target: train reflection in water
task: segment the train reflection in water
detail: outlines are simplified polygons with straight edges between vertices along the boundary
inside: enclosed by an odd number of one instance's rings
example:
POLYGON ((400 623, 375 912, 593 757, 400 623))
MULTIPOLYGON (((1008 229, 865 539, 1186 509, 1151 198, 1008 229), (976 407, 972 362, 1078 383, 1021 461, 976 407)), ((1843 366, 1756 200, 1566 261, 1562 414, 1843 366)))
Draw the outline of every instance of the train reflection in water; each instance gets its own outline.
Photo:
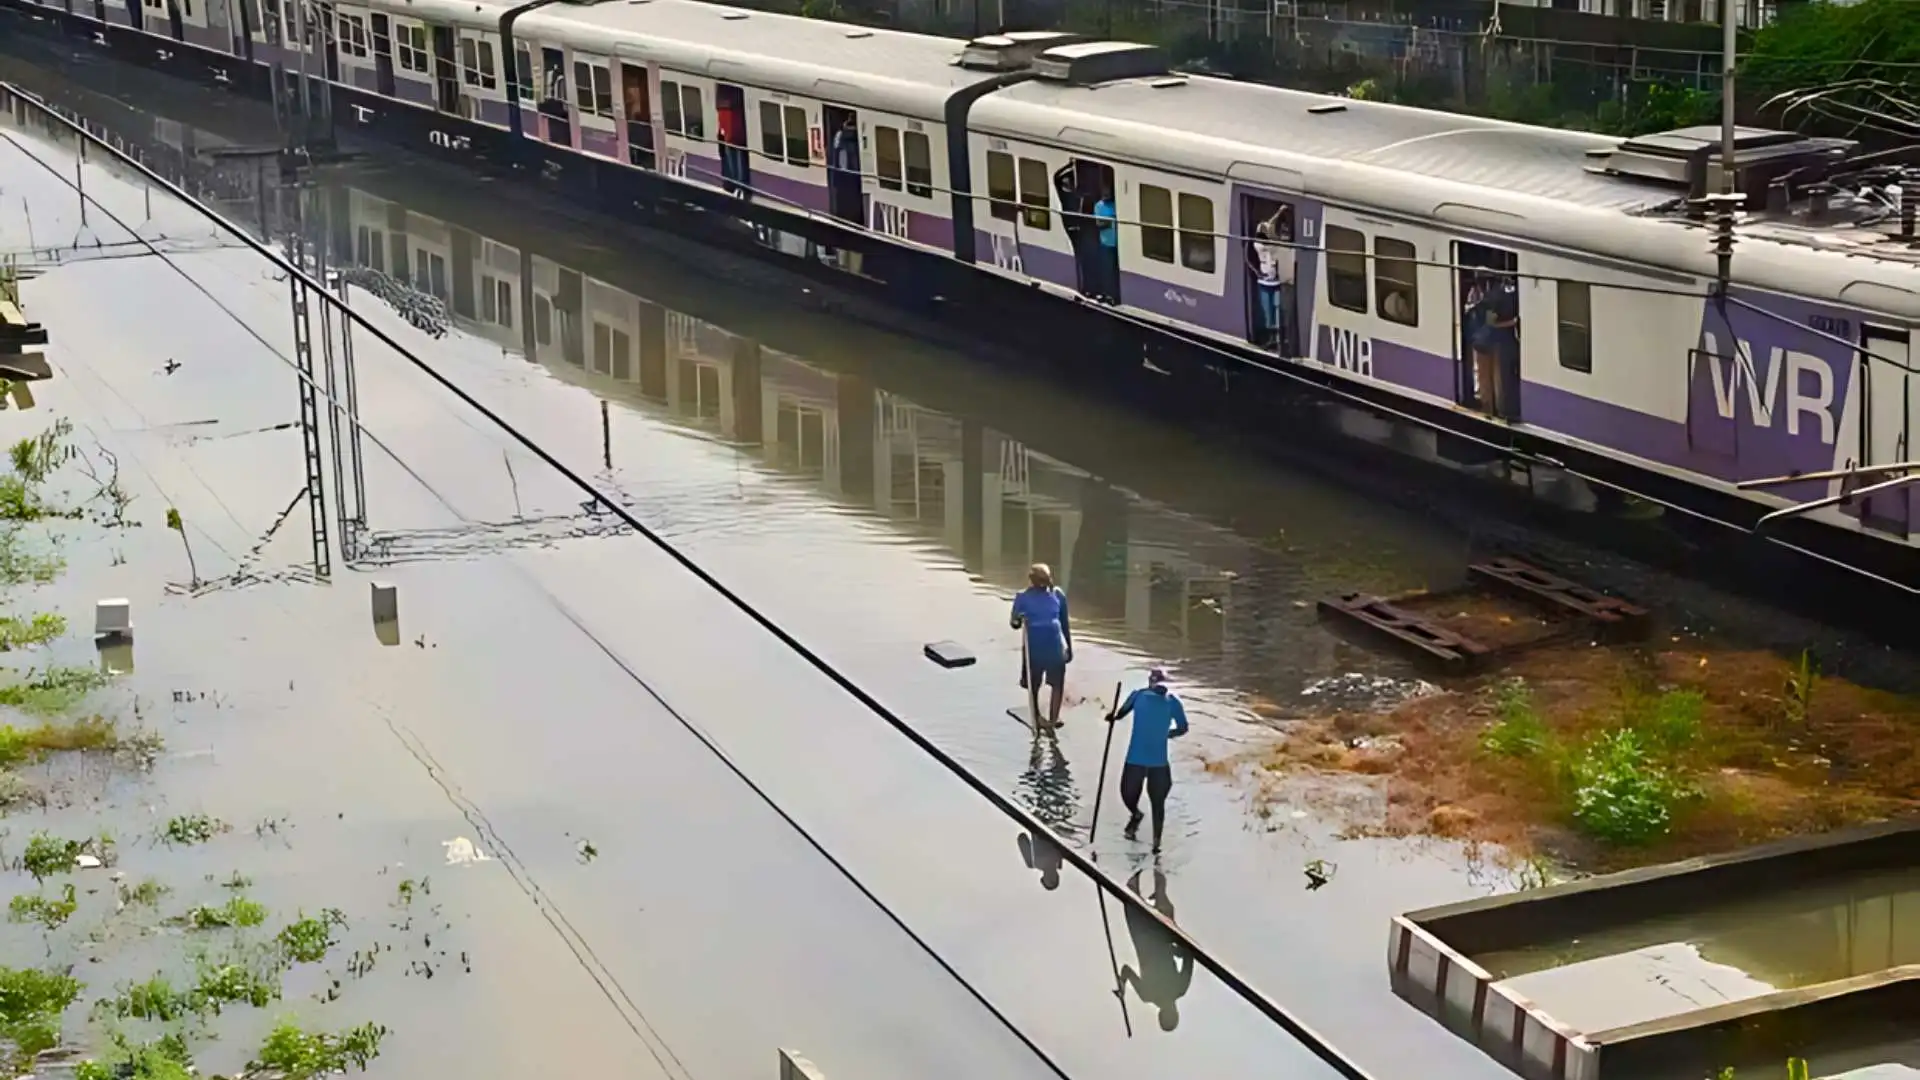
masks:
POLYGON ((1081 613, 1142 648, 1227 666, 1217 675, 1298 686, 1303 673, 1337 668, 1342 646, 1320 634, 1285 633, 1285 650, 1273 649, 1277 622, 1305 627, 1314 618, 1299 589, 1304 577, 1346 578, 1340 566, 1299 567, 1299 540, 1329 553, 1348 547, 1340 522, 1312 512, 1288 516, 1290 558, 1246 536, 1147 500, 982 423, 931 409, 910 398, 676 311, 521 248, 501 243, 355 188, 333 194, 335 258, 410 288, 413 306, 443 307, 456 327, 517 353, 605 399, 634 405, 742 448, 775 470, 809 479, 826 496, 884 517, 903 530, 946 547, 971 572, 999 585, 1014 586, 1032 561, 1049 562, 1081 613))

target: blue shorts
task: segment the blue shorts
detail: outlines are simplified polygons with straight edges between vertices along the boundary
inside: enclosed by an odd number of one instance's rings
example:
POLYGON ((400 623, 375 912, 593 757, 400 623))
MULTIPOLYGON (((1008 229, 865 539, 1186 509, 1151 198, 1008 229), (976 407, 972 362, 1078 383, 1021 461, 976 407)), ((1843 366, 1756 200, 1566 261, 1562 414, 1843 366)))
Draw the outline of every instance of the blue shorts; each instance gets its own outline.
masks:
POLYGON ((1066 664, 1064 659, 1047 661, 1037 659, 1030 662, 1027 671, 1022 673, 1020 684, 1022 689, 1042 684, 1057 688, 1064 687, 1066 664))

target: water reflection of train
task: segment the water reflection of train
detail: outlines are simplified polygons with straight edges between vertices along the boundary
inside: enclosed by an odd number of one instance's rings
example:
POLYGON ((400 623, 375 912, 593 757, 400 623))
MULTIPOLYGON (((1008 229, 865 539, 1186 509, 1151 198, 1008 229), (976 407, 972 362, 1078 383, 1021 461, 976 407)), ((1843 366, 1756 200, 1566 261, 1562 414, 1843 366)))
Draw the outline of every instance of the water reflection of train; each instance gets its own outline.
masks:
MULTIPOLYGON (((1048 561, 1086 614, 1119 623, 1133 636, 1158 638, 1274 676, 1272 656, 1250 639, 1269 635, 1274 620, 1310 621, 1290 596, 1270 595, 1262 565, 1272 557, 1237 534, 1137 497, 975 420, 959 418, 670 309, 552 261, 357 190, 335 190, 334 257, 389 276, 443 302, 458 328, 523 355, 604 397, 652 408, 736 445, 755 448, 767 465, 811 478, 826 494, 877 513, 954 551, 969 570, 999 584, 1016 582, 1030 562, 1048 561)), ((1327 658, 1307 653, 1281 666, 1304 668, 1327 658)))

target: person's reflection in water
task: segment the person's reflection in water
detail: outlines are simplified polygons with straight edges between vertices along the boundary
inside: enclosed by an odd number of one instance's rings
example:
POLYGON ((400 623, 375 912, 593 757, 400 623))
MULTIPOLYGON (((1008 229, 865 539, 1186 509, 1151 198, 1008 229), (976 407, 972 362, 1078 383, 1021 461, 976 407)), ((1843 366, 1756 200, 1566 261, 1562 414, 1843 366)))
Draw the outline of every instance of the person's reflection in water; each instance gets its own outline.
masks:
POLYGON ((1036 732, 1031 745, 1029 765, 1016 782, 1016 793, 1031 812, 1050 829, 1060 830, 1071 822, 1077 808, 1078 800, 1066 759, 1053 739, 1043 738, 1036 732))
MULTIPOLYGON (((1141 1001, 1157 1007, 1161 1030, 1172 1032, 1179 1024, 1178 1001, 1188 991, 1193 977, 1194 961, 1181 944, 1172 938, 1162 925, 1129 904, 1125 910, 1126 923, 1140 968, 1137 972, 1130 966, 1122 966, 1120 978, 1123 987, 1130 982, 1141 1001)), ((1153 874, 1153 892, 1151 898, 1140 893, 1140 870, 1136 870, 1128 881, 1128 888, 1147 901, 1171 923, 1176 911, 1167 895, 1165 873, 1155 870, 1153 874)))
POLYGON ((1040 872, 1042 886, 1049 891, 1057 889, 1060 883, 1063 858, 1060 847, 1043 833, 1023 833, 1018 838, 1018 845, 1027 868, 1040 872))

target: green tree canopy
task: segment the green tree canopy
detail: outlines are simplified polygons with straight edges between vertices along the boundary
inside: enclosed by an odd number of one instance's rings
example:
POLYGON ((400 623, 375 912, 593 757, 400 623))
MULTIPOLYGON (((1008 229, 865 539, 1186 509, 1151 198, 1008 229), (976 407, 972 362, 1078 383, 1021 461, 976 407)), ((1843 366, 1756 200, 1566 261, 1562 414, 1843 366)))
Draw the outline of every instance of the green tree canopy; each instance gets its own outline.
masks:
MULTIPOLYGON (((1750 110, 1778 96, 1831 88, 1827 102, 1888 110, 1894 97, 1914 101, 1920 92, 1920 4, 1913 0, 1862 0, 1852 3, 1817 1, 1784 6, 1779 18, 1753 35, 1741 65, 1740 100, 1750 110)), ((1852 127, 1854 118, 1846 108, 1815 107, 1803 115, 1798 109, 1788 118, 1799 127, 1852 127)), ((1779 121, 1780 105, 1765 110, 1770 120, 1779 121)), ((1919 113, 1905 119, 1920 119, 1919 113)))

